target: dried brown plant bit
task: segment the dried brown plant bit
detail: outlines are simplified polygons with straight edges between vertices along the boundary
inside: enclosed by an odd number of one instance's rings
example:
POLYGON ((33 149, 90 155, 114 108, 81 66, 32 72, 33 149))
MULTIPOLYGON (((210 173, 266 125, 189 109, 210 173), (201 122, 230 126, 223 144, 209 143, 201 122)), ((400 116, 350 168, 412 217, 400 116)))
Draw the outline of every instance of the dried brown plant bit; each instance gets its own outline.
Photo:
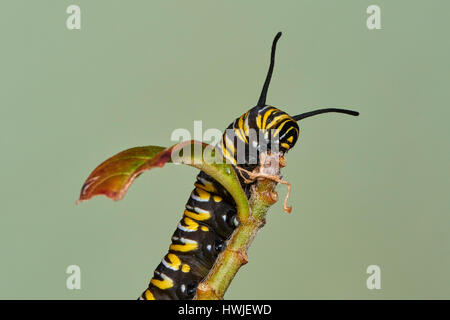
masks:
POLYGON ((287 185, 288 189, 283 205, 283 210, 288 213, 291 213, 292 209, 292 206, 287 206, 287 202, 290 196, 291 189, 291 185, 289 182, 282 180, 279 176, 266 174, 267 173, 255 172, 251 172, 240 167, 236 167, 236 168, 239 172, 243 178, 245 183, 251 183, 255 181, 257 179, 266 179, 274 181, 282 184, 287 185), (249 176, 249 179, 243 176, 243 172, 244 173, 249 176))

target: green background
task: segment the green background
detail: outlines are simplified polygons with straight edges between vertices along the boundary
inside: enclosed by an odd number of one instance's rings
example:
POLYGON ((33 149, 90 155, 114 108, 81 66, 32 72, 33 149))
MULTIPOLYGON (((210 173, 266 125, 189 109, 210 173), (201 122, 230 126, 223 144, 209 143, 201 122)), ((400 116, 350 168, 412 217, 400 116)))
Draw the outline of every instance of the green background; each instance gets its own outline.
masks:
MULTIPOLYGON (((288 167, 284 169, 285 178, 292 183, 292 215, 284 214, 280 202, 270 210, 266 224, 249 250, 249 264, 241 269, 224 298, 233 299, 381 299, 450 298, 449 135, 449 1, 214 1, 3 1, 0 12, 0 127, 1 133, 0 298, 136 299, 146 287, 154 269, 166 252, 197 173, 192 167, 173 166, 148 172, 135 182, 124 199, 118 203, 102 197, 74 206, 83 181, 100 162, 123 149, 141 145, 171 145, 170 136, 175 128, 193 129, 193 120, 203 120, 203 128, 224 128, 256 103, 267 68, 271 41, 277 31, 284 31, 278 47, 277 64, 267 102, 295 115, 319 107, 348 106, 362 112, 359 118, 330 114, 302 121, 300 141, 287 157, 288 167), (366 7, 373 3, 381 6, 382 31, 366 29, 366 7), (81 30, 68 30, 65 25, 67 5, 78 4, 81 8, 81 30), (66 267, 72 264, 81 266, 81 290, 66 290, 66 267), (381 290, 366 289, 366 267, 373 264, 381 266, 381 290)), ((285 195, 286 187, 279 186, 280 197, 285 195)))

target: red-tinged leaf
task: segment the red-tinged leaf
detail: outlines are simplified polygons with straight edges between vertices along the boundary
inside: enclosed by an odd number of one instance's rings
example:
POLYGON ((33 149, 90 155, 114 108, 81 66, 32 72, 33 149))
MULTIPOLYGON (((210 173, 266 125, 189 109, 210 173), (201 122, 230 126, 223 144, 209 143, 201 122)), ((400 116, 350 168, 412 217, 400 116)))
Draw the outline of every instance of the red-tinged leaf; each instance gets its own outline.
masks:
POLYGON ((83 185, 78 202, 87 200, 97 195, 104 195, 114 200, 118 200, 122 199, 132 182, 141 174, 145 171, 157 167, 162 167, 168 162, 172 162, 172 158, 179 163, 190 165, 204 171, 221 184, 232 195, 243 218, 248 215, 248 202, 232 166, 225 161, 219 152, 213 146, 192 140, 180 143, 168 148, 156 146, 138 147, 123 151, 106 160, 93 171, 83 185))
POLYGON ((135 171, 150 159, 165 149, 164 147, 156 146, 147 146, 145 147, 137 147, 125 150, 111 157, 98 166, 89 176, 82 187, 78 202, 87 200, 96 195, 104 195, 114 200, 120 200, 123 196, 130 183, 130 178, 136 179, 135 171))
POLYGON ((116 200, 122 199, 132 182, 141 174, 145 171, 157 167, 162 167, 167 163, 175 160, 180 163, 189 165, 197 168, 205 172, 217 181, 229 192, 236 202, 240 221, 244 221, 249 215, 248 201, 233 168, 231 164, 225 162, 219 151, 210 145, 192 140, 180 143, 168 148, 154 146, 140 147, 129 149, 119 153, 105 161, 94 170, 83 185, 78 202, 87 200, 96 195, 105 195, 110 198, 116 200))

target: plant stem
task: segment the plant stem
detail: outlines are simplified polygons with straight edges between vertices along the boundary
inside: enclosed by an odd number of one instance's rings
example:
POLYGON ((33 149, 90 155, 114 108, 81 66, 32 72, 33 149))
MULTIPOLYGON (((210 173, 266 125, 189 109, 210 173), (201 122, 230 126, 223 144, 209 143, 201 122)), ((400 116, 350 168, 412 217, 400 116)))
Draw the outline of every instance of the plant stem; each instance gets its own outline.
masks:
MULTIPOLYGON (((231 282, 241 266, 248 262, 247 251, 260 228, 264 226, 265 222, 265 217, 268 210, 278 199, 277 193, 274 190, 277 184, 275 181, 267 179, 257 180, 256 184, 251 187, 251 195, 249 199, 249 212, 245 213, 238 212, 240 224, 235 230, 227 243, 226 249, 220 254, 211 270, 205 279, 198 285, 196 295, 193 300, 218 300, 222 299, 231 282)), ((268 156, 265 161, 270 165, 259 167, 260 173, 265 173, 274 176, 280 177, 279 166, 278 167, 279 159, 277 154, 273 156, 268 156), (273 163, 276 159, 276 164, 273 163)))

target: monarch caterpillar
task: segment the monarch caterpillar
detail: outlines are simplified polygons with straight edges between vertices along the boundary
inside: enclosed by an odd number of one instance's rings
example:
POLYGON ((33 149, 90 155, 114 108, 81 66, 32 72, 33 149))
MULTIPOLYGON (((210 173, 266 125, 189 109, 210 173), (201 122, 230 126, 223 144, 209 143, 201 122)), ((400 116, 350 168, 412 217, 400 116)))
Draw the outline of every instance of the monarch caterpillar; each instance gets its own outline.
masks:
MULTIPOLYGON (((156 269, 147 289, 143 292, 139 299, 146 300, 173 299, 190 299, 194 298, 198 284, 207 276, 219 254, 226 246, 226 242, 239 223, 237 217, 235 201, 224 188, 210 176, 201 171, 198 175, 192 192, 187 202, 183 216, 172 236, 172 242, 166 255, 156 269)), ((321 109, 304 113, 293 117, 275 107, 266 104, 266 97, 274 67, 276 46, 281 35, 280 31, 275 37, 272 44, 270 64, 266 78, 258 101, 256 105, 229 125, 217 147, 226 159, 233 164, 236 171, 239 167, 250 171, 259 165, 259 156, 265 146, 265 151, 270 152, 276 150, 282 154, 286 153, 296 144, 299 134, 299 127, 296 121, 323 113, 336 112, 356 116, 360 113, 354 111, 334 108, 321 109), (257 131, 262 139, 257 140, 251 131, 257 131), (240 159, 238 150, 244 150, 243 161, 240 159)), ((241 185, 248 196, 250 188, 248 183, 241 181, 241 185)))

